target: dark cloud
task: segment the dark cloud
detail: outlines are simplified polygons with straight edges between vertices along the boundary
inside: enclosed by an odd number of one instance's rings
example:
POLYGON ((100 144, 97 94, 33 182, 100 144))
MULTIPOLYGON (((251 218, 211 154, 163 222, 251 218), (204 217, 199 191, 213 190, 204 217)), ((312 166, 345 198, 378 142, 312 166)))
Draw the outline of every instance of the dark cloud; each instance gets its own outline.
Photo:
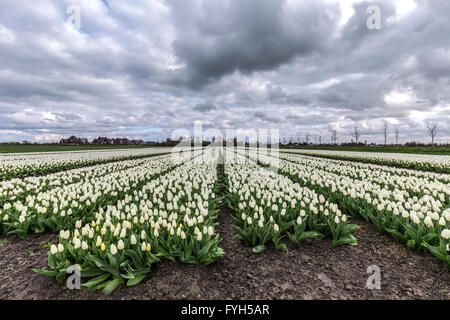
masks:
POLYGON ((218 109, 218 107, 214 104, 208 103, 204 103, 202 104, 198 104, 193 107, 194 110, 202 112, 207 112, 218 109))
POLYGON ((305 56, 316 51, 320 51, 330 38, 333 30, 336 26, 338 11, 326 10, 316 1, 304 1, 296 8, 290 8, 285 1, 261 0, 225 1, 219 4, 215 2, 204 2, 197 7, 188 2, 180 0, 169 1, 177 34, 177 38, 173 43, 174 50, 180 62, 186 64, 184 68, 186 84, 194 88, 236 71, 246 74, 256 71, 271 70, 276 68, 282 64, 289 63, 295 56, 305 56))
POLYGON ((429 120, 439 121, 438 141, 450 141, 450 39, 447 32, 450 28, 450 2, 446 0, 391 0, 369 1, 300 0, 184 1, 180 0, 127 2, 96 0, 32 1, 16 0, 5 10, 0 9, 0 140, 54 140, 73 134, 83 136, 110 135, 162 139, 178 128, 192 129, 194 120, 202 120, 204 128, 224 129, 279 128, 283 136, 323 134, 325 141, 331 131, 337 129, 341 142, 350 140, 350 133, 356 122, 360 125, 366 140, 382 141, 382 124, 387 120, 391 129, 401 128, 401 141, 413 139, 427 141, 425 122, 429 120), (369 30, 366 25, 367 6, 377 4, 381 10, 382 30, 369 30), (81 32, 66 23, 68 5, 79 5, 81 12, 81 32))

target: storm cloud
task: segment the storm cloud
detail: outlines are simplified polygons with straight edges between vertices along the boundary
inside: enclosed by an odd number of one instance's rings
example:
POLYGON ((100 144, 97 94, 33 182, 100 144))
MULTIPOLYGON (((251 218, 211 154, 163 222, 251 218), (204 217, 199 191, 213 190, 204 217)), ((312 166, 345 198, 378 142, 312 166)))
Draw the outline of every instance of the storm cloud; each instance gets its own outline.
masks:
POLYGON ((400 141, 428 141, 426 121, 438 121, 438 142, 450 141, 450 18, 450 3, 445 0, 349 1, 326 0, 223 0, 213 1, 151 0, 138 2, 97 0, 32 1, 19 0, 0 8, 0 141, 24 140, 53 141, 72 134, 92 138, 98 135, 119 136, 148 139, 165 139, 174 129, 184 128, 192 131, 195 120, 201 120, 205 128, 227 129, 278 128, 282 137, 304 140, 306 136, 322 135, 322 141, 329 141, 331 131, 337 130, 340 142, 349 141, 354 124, 361 126, 362 140, 381 142, 383 123, 389 123, 390 141, 394 141, 394 127, 400 130, 400 141), (370 30, 367 26, 367 9, 371 4, 380 7, 381 29, 370 30), (70 5, 80 8, 80 29, 68 22, 70 5))

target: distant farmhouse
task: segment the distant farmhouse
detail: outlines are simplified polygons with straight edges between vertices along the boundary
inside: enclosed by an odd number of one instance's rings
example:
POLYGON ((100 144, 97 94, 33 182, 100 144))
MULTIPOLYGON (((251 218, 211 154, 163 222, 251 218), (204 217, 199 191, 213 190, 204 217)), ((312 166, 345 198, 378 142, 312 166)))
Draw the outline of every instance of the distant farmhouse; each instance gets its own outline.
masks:
POLYGON ((110 145, 153 145, 153 143, 147 143, 142 140, 130 140, 126 138, 113 138, 111 139, 107 137, 99 137, 95 139, 90 144, 87 138, 79 138, 72 136, 66 139, 64 138, 60 140, 60 144, 69 145, 88 145, 88 144, 101 146, 110 145))
POLYGON ((116 145, 129 145, 131 141, 129 139, 125 138, 115 138, 111 140, 111 144, 116 145))
POLYGON ((86 138, 78 138, 74 136, 72 136, 66 139, 61 139, 60 144, 73 145, 81 145, 88 144, 88 139, 86 138))
POLYGON ((111 139, 110 139, 106 137, 98 137, 98 138, 93 140, 92 143, 94 145, 111 145, 111 139))

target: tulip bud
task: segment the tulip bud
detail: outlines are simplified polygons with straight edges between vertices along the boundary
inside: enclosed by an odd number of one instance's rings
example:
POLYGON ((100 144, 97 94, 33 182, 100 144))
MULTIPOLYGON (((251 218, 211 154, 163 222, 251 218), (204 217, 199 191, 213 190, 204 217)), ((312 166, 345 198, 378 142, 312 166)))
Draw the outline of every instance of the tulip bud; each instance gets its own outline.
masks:
POLYGON ((74 246, 75 249, 77 249, 81 247, 81 241, 77 238, 76 238, 74 246))
POLYGON ((450 237, 450 229, 444 229, 441 233, 441 237, 445 239, 446 240, 448 240, 450 237))
POLYGON ((117 248, 113 243, 110 248, 110 251, 112 255, 115 255, 117 252, 117 248))
POLYGON ((130 241, 132 245, 136 245, 137 241, 137 240, 134 234, 131 236, 131 237, 130 241))
POLYGON ((51 245, 50 250, 51 254, 54 255, 58 253, 58 250, 56 246, 55 245, 51 245))
POLYGON ((120 239, 118 243, 118 250, 123 250, 124 248, 124 243, 122 239, 120 239))
POLYGON ((428 217, 425 217, 424 222, 427 227, 431 227, 433 223, 432 224, 432 220, 430 216, 426 216, 428 217))

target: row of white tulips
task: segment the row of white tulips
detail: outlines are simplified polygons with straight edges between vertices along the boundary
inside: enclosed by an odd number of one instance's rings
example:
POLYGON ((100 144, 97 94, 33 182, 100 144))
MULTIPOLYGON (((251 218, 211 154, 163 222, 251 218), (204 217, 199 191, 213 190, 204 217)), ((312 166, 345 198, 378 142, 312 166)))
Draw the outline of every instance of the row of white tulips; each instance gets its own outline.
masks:
POLYGON ((220 239, 215 230, 217 214, 216 204, 217 176, 217 160, 206 163, 200 163, 190 160, 167 173, 148 182, 115 204, 100 208, 91 221, 77 221, 74 230, 60 230, 59 243, 50 247, 49 264, 53 271, 38 271, 44 274, 54 276, 61 280, 65 277, 66 268, 70 265, 78 264, 84 277, 96 277, 85 284, 86 287, 96 289, 104 288, 108 293, 127 280, 127 285, 134 285, 142 281, 150 270, 150 266, 162 258, 190 263, 211 263, 225 253, 218 246, 220 239))
POLYGON ((449 185, 433 175, 424 177, 414 171, 409 171, 407 175, 403 169, 401 175, 395 175, 396 169, 389 170, 384 167, 381 171, 378 166, 373 166, 371 173, 370 166, 361 168, 361 164, 327 159, 313 159, 302 156, 288 156, 282 155, 280 159, 260 156, 261 160, 268 163, 276 161, 280 168, 280 172, 284 173, 304 186, 308 186, 325 194, 327 198, 337 203, 345 210, 361 216, 376 225, 380 232, 389 232, 397 238, 407 242, 408 247, 420 250, 427 249, 444 262, 448 269, 450 262, 449 247, 450 229, 450 203, 449 198, 450 192, 449 185))
POLYGON ((141 157, 170 152, 169 148, 142 148, 138 149, 103 150, 99 151, 79 152, 35 153, 26 153, 0 154, 0 180, 7 180, 12 178, 51 173, 69 169, 116 161, 141 157))
POLYGON ((29 232, 43 232, 47 230, 58 230, 73 225, 75 221, 81 218, 88 219, 97 208, 116 201, 139 186, 161 173, 170 169, 177 165, 169 155, 148 158, 138 166, 83 180, 73 184, 58 186, 42 192, 28 195, 23 202, 19 200, 4 203, 0 213, 0 230, 4 235, 15 234, 23 237, 29 232))
POLYGON ((47 190, 58 187, 71 185, 72 184, 85 182, 95 178, 141 165, 148 161, 147 159, 139 159, 135 160, 128 160, 97 165, 89 167, 84 167, 46 175, 26 177, 22 179, 17 178, 5 181, 0 181, 0 208, 7 202, 14 201, 18 199, 22 199, 29 195, 38 194, 47 190))
POLYGON ((238 237, 248 244, 255 246, 255 251, 260 251, 268 240, 272 240, 277 248, 286 248, 280 241, 286 234, 296 244, 306 239, 332 234, 334 245, 349 244, 356 245, 356 239, 350 234, 358 227, 348 223, 347 215, 343 214, 336 204, 329 201, 322 195, 307 187, 303 187, 284 176, 260 166, 240 153, 234 154, 232 150, 227 150, 227 160, 225 164, 225 172, 228 189, 228 204, 235 212, 237 225, 238 237))
POLYGON ((403 167, 407 168, 450 173, 450 156, 442 155, 429 155, 415 154, 393 153, 367 152, 336 151, 328 150, 318 150, 299 149, 295 150, 282 150, 285 152, 315 156, 327 157, 339 159, 367 162, 375 164, 376 163, 387 165, 403 167))
POLYGON ((385 167, 374 165, 335 160, 314 158, 298 155, 294 156, 281 154, 280 157, 300 165, 311 173, 315 170, 323 170, 350 177, 355 180, 368 181, 378 185, 383 189, 386 187, 391 190, 395 190, 408 198, 421 195, 432 201, 436 202, 435 206, 450 206, 450 176, 443 174, 425 173, 409 170, 385 167))

